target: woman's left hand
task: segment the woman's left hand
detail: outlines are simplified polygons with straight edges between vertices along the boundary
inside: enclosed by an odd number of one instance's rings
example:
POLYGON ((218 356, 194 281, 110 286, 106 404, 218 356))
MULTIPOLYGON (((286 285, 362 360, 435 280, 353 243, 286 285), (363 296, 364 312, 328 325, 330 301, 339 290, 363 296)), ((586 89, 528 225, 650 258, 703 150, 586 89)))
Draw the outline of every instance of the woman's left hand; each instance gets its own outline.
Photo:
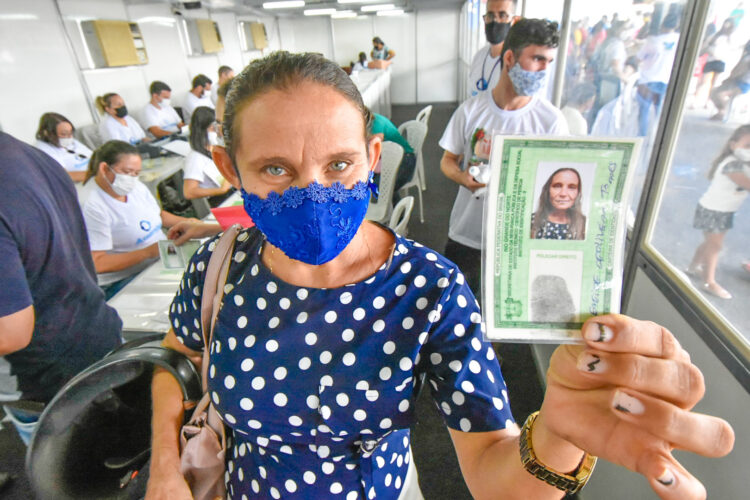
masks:
POLYGON ((545 399, 536 425, 542 424, 547 432, 570 442, 579 448, 644 475, 661 499, 681 499, 706 498, 704 486, 672 456, 671 451, 676 448, 693 452, 708 457, 720 457, 730 453, 734 443, 734 432, 727 422, 719 418, 689 411, 703 397, 705 388, 702 374, 672 334, 657 324, 637 320, 621 315, 607 315, 589 319, 582 328, 586 344, 560 346, 552 356, 545 399))

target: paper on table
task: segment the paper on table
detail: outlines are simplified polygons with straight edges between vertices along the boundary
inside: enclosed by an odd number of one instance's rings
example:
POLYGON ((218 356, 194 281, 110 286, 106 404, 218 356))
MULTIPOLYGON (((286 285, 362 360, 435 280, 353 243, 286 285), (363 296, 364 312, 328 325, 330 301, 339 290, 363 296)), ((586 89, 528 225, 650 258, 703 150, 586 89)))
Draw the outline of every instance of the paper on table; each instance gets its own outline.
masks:
POLYGON ((603 141, 579 139, 542 138, 526 139, 496 136, 493 141, 490 163, 492 175, 487 195, 483 253, 483 297, 487 339, 494 340, 529 342, 579 342, 582 323, 590 316, 619 311, 625 236, 625 217, 630 188, 641 139, 603 141), (538 217, 550 222, 532 234, 533 219, 538 217), (540 203, 546 203, 548 212, 540 211, 540 203), (561 194, 564 186, 575 194, 561 194), (551 239, 562 234, 567 239, 551 239), (576 232, 576 219, 582 222, 576 232))
POLYGON ((165 150, 172 152, 185 157, 190 153, 191 149, 189 143, 183 140, 174 140, 161 146, 165 150))

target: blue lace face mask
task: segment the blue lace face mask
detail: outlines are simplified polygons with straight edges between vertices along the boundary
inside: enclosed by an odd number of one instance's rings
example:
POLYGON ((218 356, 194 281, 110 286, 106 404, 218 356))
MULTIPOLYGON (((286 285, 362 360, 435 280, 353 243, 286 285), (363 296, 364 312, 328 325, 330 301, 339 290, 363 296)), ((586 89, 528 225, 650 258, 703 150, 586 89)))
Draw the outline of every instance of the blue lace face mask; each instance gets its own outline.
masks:
POLYGON ((327 188, 315 181, 305 188, 290 187, 281 194, 270 192, 264 200, 241 189, 245 210, 270 243, 277 247, 289 257, 308 264, 319 265, 328 262, 338 256, 351 241, 364 219, 369 204, 370 192, 373 188, 371 172, 368 181, 359 181, 350 189, 337 182, 327 188))
POLYGON ((514 89, 517 94, 521 96, 532 96, 541 90, 545 82, 547 75, 547 70, 533 71, 524 70, 517 61, 509 70, 509 76, 514 89))

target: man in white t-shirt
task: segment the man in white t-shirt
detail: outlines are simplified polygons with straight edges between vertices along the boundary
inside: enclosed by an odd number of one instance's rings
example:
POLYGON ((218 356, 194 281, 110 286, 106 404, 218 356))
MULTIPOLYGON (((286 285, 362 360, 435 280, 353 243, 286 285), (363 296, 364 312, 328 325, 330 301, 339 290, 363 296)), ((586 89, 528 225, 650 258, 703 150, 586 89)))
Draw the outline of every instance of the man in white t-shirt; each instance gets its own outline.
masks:
POLYGON ((213 103, 215 107, 218 99, 218 89, 226 82, 232 79, 235 75, 234 70, 230 67, 225 65, 221 65, 218 70, 218 81, 216 85, 212 85, 210 95, 212 103, 213 103))
POLYGON ((183 108, 183 116, 185 123, 189 125, 192 114, 197 107, 206 106, 213 109, 215 107, 210 98, 210 92, 212 84, 212 80, 205 75, 199 73, 192 81, 192 88, 188 93, 183 108))
POLYGON ((481 255, 484 196, 480 190, 485 187, 468 172, 470 166, 488 163, 492 136, 496 134, 513 135, 567 135, 568 131, 565 119, 560 111, 538 94, 543 90, 559 40, 557 24, 537 19, 521 19, 512 26, 504 42, 503 67, 498 84, 489 92, 484 92, 465 101, 452 116, 439 143, 445 151, 441 161, 441 171, 460 186, 450 217, 449 238, 444 254, 459 266, 476 295, 479 291, 481 270, 481 255))
POLYGON ((166 83, 159 81, 155 81, 151 83, 149 90, 151 98, 149 102, 144 109, 143 114, 143 124, 145 129, 156 138, 159 138, 178 133, 184 124, 175 109, 170 105, 171 89, 166 83))
POLYGON ((470 97, 494 88, 498 83, 502 67, 501 55, 505 38, 510 28, 515 11, 517 0, 487 0, 486 7, 486 12, 483 17, 486 37, 488 44, 480 49, 473 57, 470 69, 467 89, 470 97))

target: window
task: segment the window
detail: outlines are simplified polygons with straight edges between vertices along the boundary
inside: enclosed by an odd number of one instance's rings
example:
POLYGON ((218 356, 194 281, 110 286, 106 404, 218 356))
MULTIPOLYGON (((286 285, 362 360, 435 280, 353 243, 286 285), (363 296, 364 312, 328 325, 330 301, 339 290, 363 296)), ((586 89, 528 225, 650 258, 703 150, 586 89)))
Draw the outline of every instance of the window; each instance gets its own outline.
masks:
POLYGON ((693 21, 684 41, 681 62, 672 81, 677 83, 667 105, 669 114, 663 122, 659 135, 661 147, 654 151, 654 170, 648 198, 643 205, 645 215, 642 227, 637 230, 638 250, 633 262, 644 266, 651 279, 664 290, 668 289, 681 312, 703 325, 714 341, 703 336, 723 361, 734 360, 731 368, 747 384, 750 361, 750 315, 746 314, 750 292, 750 248, 748 244, 750 223, 750 158, 744 147, 750 152, 750 127, 742 124, 750 124, 750 50, 747 18, 736 4, 714 1, 709 3, 696 2, 687 14, 693 21), (717 353, 717 346, 725 353, 717 353))

